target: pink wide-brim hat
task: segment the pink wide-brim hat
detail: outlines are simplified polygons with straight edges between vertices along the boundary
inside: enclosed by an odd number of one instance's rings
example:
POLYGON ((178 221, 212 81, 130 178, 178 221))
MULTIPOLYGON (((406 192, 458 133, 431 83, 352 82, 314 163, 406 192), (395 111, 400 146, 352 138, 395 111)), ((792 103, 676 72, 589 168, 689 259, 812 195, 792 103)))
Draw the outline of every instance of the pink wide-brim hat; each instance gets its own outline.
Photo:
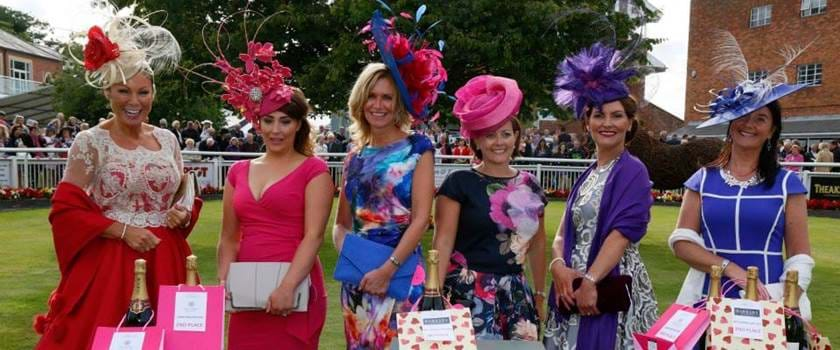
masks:
POLYGON ((496 130, 518 114, 523 98, 523 94, 515 80, 507 78, 489 75, 481 75, 471 79, 462 87, 457 90, 455 94, 457 99, 452 112, 461 121, 460 134, 465 138, 474 138, 496 130))

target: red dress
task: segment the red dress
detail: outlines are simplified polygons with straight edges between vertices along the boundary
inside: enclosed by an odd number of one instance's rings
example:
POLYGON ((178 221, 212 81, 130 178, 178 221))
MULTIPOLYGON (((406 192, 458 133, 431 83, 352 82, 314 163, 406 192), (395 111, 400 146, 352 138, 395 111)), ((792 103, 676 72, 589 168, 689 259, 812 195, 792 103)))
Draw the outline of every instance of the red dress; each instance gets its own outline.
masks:
MULTIPOLYGON (((241 238, 237 261, 248 262, 291 262, 304 234, 305 189, 310 180, 328 171, 325 161, 315 157, 310 157, 282 179, 270 185, 259 200, 255 199, 248 182, 250 161, 241 161, 234 164, 229 171, 228 180, 233 188, 233 207, 240 224, 241 238)), ((317 349, 319 337, 326 318, 327 299, 322 268, 317 258, 310 273, 311 285, 308 312, 294 312, 285 317, 267 314, 263 311, 232 313, 229 322, 228 346, 232 350, 285 348, 290 349, 317 349)))
POLYGON ((134 260, 140 258, 147 259, 147 285, 153 309, 156 305, 159 285, 177 285, 185 280, 185 258, 191 253, 186 238, 197 220, 201 204, 198 200, 192 214, 192 221, 186 229, 168 229, 162 225, 179 182, 182 166, 178 146, 173 134, 163 129, 155 129, 154 135, 162 149, 155 151, 140 148, 133 150, 122 149, 113 142, 108 131, 97 126, 79 134, 69 153, 66 179, 73 181, 60 183, 53 198, 49 219, 52 225, 53 239, 62 279, 50 298, 48 314, 36 316, 34 328, 42 336, 35 349, 89 349, 98 326, 115 327, 127 311, 133 287, 134 260), (138 253, 121 240, 101 237, 103 231, 115 222, 148 229, 161 240, 157 247, 147 253, 138 253), (72 183, 85 184, 82 188, 72 183))

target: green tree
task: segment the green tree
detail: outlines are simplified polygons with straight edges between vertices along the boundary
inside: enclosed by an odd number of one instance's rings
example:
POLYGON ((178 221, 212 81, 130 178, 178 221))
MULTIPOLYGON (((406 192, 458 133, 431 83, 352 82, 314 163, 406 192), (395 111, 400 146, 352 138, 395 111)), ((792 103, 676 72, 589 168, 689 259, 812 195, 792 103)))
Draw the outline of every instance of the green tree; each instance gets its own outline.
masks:
POLYGON ((47 36, 52 33, 52 29, 48 24, 33 17, 26 13, 15 10, 9 7, 0 5, 0 29, 8 32, 28 42, 33 42, 44 45, 54 46, 58 43, 46 40, 47 36))

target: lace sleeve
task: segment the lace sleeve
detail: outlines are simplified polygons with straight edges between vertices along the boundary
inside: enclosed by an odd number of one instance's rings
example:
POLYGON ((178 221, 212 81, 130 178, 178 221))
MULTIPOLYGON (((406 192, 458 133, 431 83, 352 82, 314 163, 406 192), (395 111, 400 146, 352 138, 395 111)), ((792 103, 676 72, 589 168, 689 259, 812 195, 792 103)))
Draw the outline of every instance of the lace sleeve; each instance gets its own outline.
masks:
POLYGON ((63 180, 71 183, 83 189, 87 189, 96 173, 96 170, 99 166, 99 151, 96 146, 94 136, 88 131, 78 133, 70 149, 67 160, 67 164, 64 175, 63 180))
POLYGON ((184 172, 184 165, 180 147, 180 144, 175 136, 170 132, 166 133, 171 136, 169 139, 173 149, 177 168, 180 174, 184 172))

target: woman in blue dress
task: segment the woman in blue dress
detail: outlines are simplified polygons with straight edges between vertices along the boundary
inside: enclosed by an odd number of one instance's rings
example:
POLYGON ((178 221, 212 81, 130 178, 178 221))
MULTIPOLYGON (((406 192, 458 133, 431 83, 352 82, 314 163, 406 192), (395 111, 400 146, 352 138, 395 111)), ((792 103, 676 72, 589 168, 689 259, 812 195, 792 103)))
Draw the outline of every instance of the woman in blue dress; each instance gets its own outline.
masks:
MULTIPOLYGON (((708 106, 711 118, 699 127, 728 123, 726 142, 718 159, 695 173, 685 184, 686 189, 676 229, 669 239, 669 244, 677 257, 692 267, 677 299, 677 303, 690 304, 701 299, 708 292, 708 274, 711 265, 723 266, 724 282, 732 280, 738 285, 725 296, 737 298, 746 278, 746 267, 758 266, 760 282, 765 286, 773 299, 781 299, 785 272, 794 269, 799 271, 799 286, 804 292, 809 285, 814 261, 810 256, 810 246, 807 231, 806 189, 796 173, 781 168, 777 159, 775 146, 780 138, 782 112, 778 99, 802 88, 802 86, 785 84, 784 67, 780 67, 775 73, 755 82, 744 77, 735 86, 722 90, 708 106)), ((810 317, 810 304, 804 294, 799 304, 804 317, 810 317)))

